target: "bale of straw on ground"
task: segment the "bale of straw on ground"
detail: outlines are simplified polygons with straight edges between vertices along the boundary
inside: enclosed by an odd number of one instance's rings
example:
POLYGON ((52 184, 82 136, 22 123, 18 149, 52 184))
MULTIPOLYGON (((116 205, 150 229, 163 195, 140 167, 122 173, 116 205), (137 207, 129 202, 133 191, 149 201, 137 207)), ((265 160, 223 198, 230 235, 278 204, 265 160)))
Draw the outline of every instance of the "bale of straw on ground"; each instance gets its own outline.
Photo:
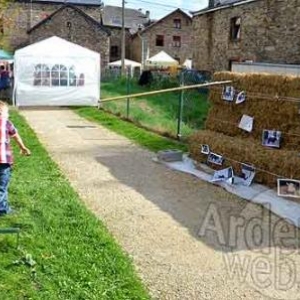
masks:
MULTIPOLYGON (((300 125, 299 102, 293 100, 300 97, 300 78, 262 74, 239 74, 228 72, 221 72, 214 75, 214 81, 232 80, 232 86, 238 91, 245 91, 248 99, 243 103, 227 102, 222 99, 222 87, 211 87, 209 98, 211 105, 205 126, 205 130, 196 133, 190 137, 190 151, 193 158, 200 162, 206 162, 207 156, 200 153, 200 144, 207 144, 211 147, 212 151, 237 161, 252 164, 258 168, 289 178, 300 179, 300 125), (282 131, 282 140, 280 149, 273 149, 262 146, 262 133, 264 129, 282 131), (237 127, 244 113, 254 118, 254 127, 251 134, 237 127)), ((265 172, 257 171, 256 181, 271 186, 275 186, 277 177, 265 172)), ((236 172, 240 172, 242 164, 227 160, 222 168, 229 166, 233 166, 236 172)), ((217 166, 210 165, 215 169, 221 169, 217 166)))
POLYGON ((287 97, 300 98, 300 78, 296 77, 289 77, 273 75, 257 74, 240 74, 225 72, 215 74, 214 80, 233 80, 232 86, 238 91, 245 91, 247 96, 246 102, 239 104, 235 104, 235 102, 229 102, 222 100, 222 87, 211 88, 209 98, 212 105, 207 118, 205 125, 207 129, 228 135, 246 139, 250 137, 261 141, 263 129, 274 130, 278 130, 283 132, 282 148, 293 150, 300 147, 300 124, 299 103, 285 100, 287 97), (249 133, 237 128, 243 114, 254 117, 254 127, 253 132, 249 133))
MULTIPOLYGON (((197 161, 203 163, 207 163, 207 155, 201 154, 201 144, 208 144, 211 151, 224 156, 225 159, 223 167, 208 163, 210 167, 216 170, 222 169, 229 166, 233 166, 235 173, 240 175, 241 171, 241 164, 234 161, 252 164, 258 168, 278 175, 283 178, 300 179, 300 159, 299 152, 294 151, 266 148, 259 143, 253 140, 249 140, 226 136, 226 135, 207 130, 202 130, 191 136, 189 141, 191 157, 197 161)), ((268 173, 257 170, 256 174, 255 181, 272 187, 276 186, 277 181, 277 177, 268 173)))

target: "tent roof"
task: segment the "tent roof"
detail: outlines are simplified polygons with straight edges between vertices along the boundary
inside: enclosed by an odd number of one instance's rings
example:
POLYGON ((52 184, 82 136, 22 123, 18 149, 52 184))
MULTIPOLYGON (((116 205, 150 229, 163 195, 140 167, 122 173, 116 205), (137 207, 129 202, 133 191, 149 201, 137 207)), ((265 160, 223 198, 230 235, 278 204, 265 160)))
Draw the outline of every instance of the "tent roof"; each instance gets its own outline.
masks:
POLYGON ((41 41, 30 45, 16 51, 15 56, 21 55, 22 56, 29 56, 58 57, 85 57, 89 56, 100 57, 100 54, 76 44, 70 42, 56 36, 54 36, 41 41))
MULTIPOLYGON (((141 63, 127 59, 125 59, 125 66, 140 67, 141 65, 141 63)), ((109 66, 121 66, 122 64, 122 60, 117 60, 119 61, 116 61, 109 63, 109 66)))
POLYGON ((178 63, 178 61, 173 58, 165 52, 163 51, 162 51, 157 54, 153 56, 146 60, 150 62, 155 62, 159 63, 163 62, 168 63, 178 63))
POLYGON ((0 49, 0 60, 9 60, 13 59, 13 56, 7 52, 3 50, 0 49))

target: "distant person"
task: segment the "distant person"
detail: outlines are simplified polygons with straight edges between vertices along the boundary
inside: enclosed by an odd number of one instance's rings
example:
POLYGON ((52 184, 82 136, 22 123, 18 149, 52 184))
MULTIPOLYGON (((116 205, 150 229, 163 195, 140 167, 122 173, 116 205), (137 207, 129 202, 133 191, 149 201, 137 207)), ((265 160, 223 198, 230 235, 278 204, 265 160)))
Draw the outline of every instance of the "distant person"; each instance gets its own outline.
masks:
POLYGON ((9 88, 9 83, 10 79, 9 72, 6 70, 4 65, 1 65, 0 68, 0 90, 5 90, 9 88))
POLYGON ((0 216, 8 214, 12 212, 8 202, 8 189, 11 173, 13 162, 13 158, 12 151, 10 145, 10 138, 14 139, 21 150, 21 153, 25 155, 30 155, 30 151, 24 144, 14 125, 9 119, 9 112, 8 105, 4 102, 0 101, 0 216))

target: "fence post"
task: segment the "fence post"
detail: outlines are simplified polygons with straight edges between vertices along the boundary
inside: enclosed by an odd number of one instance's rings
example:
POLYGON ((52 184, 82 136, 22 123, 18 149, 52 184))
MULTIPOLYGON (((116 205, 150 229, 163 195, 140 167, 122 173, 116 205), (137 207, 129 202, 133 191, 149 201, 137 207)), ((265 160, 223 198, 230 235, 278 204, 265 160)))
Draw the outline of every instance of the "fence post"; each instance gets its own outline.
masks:
MULTIPOLYGON (((130 80, 131 72, 130 74, 131 69, 129 68, 128 67, 127 78, 127 95, 131 94, 130 93, 130 80)), ((127 98, 126 116, 127 119, 129 119, 130 109, 130 98, 127 98)))
MULTIPOLYGON (((178 111, 178 116, 177 133, 177 139, 180 140, 182 136, 181 131, 182 118, 183 112, 184 96, 184 92, 182 89, 180 92, 179 102, 178 111)), ((180 74, 180 86, 184 86, 184 76, 182 71, 180 74)))

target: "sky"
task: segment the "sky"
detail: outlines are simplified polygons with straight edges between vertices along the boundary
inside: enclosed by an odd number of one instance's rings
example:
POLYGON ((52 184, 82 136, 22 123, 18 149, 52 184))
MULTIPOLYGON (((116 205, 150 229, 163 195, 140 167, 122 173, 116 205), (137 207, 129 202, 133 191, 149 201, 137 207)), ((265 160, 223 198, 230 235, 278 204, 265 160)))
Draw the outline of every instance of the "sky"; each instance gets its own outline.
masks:
MULTIPOLYGON (((168 14, 177 8, 182 8, 185 12, 192 11, 196 11, 202 9, 208 5, 208 0, 151 0, 125 0, 126 2, 125 7, 137 9, 141 8, 143 12, 150 10, 150 19, 159 19, 168 14)), ((103 0, 104 5, 122 6, 122 0, 103 0)))

